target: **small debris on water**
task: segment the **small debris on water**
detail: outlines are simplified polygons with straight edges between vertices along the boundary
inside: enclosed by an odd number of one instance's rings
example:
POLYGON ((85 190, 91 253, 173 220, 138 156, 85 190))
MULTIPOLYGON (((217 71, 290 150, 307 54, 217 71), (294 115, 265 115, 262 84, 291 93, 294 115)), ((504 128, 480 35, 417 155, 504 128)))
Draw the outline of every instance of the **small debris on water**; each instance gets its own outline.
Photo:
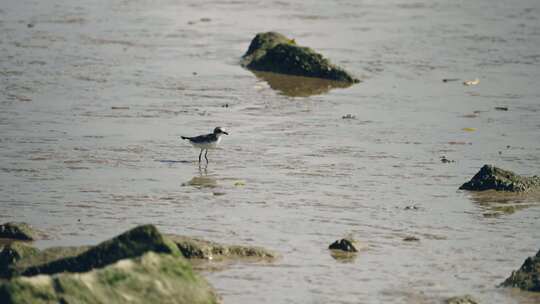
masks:
POLYGON ((356 116, 351 114, 347 114, 343 116, 342 115, 342 119, 356 119, 356 116))
POLYGON ((234 186, 238 187, 241 186, 245 186, 245 182, 240 180, 238 182, 237 180, 234 184, 234 186))
POLYGON ((458 81, 461 79, 455 78, 444 78, 442 81, 446 83, 447 82, 458 81))
POLYGON ((404 210, 406 210, 417 211, 421 209, 421 208, 415 205, 409 205, 405 207, 404 206, 404 210))
POLYGON ((472 142, 456 141, 449 141, 448 144, 453 145, 472 145, 472 142))
POLYGON ((476 128, 475 128, 465 127, 467 128, 463 128, 462 130, 468 132, 472 132, 476 131, 476 128))
POLYGON ((463 82, 463 85, 468 86, 478 85, 480 82, 481 81, 477 78, 473 80, 468 80, 463 82))
POLYGON ((221 106, 224 108, 228 108, 229 106, 229 104, 227 103, 221 106))
POLYGON ((441 160, 442 163, 452 163, 456 162, 453 160, 449 160, 451 159, 445 158, 447 157, 443 155, 440 160, 441 160))
POLYGON ((112 106, 111 109, 114 110, 129 110, 130 108, 126 106, 112 106))
POLYGON ((403 241, 410 242, 416 242, 421 240, 417 237, 413 236, 408 236, 404 238, 403 241))
POLYGON ((508 111, 508 107, 495 107, 495 110, 504 111, 508 111))

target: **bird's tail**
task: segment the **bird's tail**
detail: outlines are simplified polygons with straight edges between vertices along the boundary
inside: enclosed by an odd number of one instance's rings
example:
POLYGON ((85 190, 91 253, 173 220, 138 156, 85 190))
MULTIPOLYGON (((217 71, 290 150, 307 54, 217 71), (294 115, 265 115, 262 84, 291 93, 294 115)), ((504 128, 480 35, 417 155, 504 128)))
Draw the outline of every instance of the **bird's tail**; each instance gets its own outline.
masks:
POLYGON ((180 137, 185 140, 186 139, 190 139, 188 137, 182 136, 180 137))

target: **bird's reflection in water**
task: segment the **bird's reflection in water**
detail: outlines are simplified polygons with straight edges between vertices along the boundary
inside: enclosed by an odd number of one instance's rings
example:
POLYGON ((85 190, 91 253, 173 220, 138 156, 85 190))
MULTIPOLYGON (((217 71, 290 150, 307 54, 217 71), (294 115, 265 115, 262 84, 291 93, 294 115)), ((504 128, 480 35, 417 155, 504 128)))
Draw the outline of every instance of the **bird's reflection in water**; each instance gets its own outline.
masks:
POLYGON ((199 188, 215 188, 218 186, 217 181, 214 177, 208 175, 207 168, 203 166, 204 167, 199 167, 199 174, 190 179, 188 182, 182 184, 182 186, 191 186, 199 188))

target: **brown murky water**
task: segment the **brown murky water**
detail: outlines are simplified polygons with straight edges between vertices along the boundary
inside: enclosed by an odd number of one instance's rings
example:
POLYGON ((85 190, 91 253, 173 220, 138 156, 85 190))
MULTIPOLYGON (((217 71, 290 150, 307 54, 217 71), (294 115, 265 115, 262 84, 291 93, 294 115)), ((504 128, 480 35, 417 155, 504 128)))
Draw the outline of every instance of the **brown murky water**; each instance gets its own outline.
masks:
POLYGON ((227 303, 435 303, 446 297, 468 293, 485 303, 538 303, 540 298, 529 293, 495 287, 540 248, 540 198, 536 196, 512 196, 487 193, 476 195, 456 190, 486 162, 527 175, 540 174, 540 2, 533 0, 511 1, 204 1, 2 1, 0 10, 0 221, 26 221, 48 232, 50 239, 38 243, 39 247, 95 243, 141 223, 155 223, 162 231, 197 236, 217 241, 267 246, 284 256, 275 264, 234 264, 227 270, 206 274, 227 303), (238 61, 256 32, 276 30, 316 49, 364 80, 349 88, 256 75, 239 67, 238 61), (179 140, 179 136, 206 133, 219 125, 231 131, 219 150, 209 152, 210 165, 201 171, 195 162, 198 152, 179 140), (355 258, 335 260, 326 248, 331 242, 350 234, 368 247, 355 258), (462 81, 480 78, 477 86, 462 86, 462 81), (403 242, 406 236, 416 236, 420 242, 403 242), (441 163, 442 155, 456 162, 441 163), (457 78, 461 81, 443 82, 443 78, 457 78), (498 111, 494 107, 508 107, 508 111, 498 111))

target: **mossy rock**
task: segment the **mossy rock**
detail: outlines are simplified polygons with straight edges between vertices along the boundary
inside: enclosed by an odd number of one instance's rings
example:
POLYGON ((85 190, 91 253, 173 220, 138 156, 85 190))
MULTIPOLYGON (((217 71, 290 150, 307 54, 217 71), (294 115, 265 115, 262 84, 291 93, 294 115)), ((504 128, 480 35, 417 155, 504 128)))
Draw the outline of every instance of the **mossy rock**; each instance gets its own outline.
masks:
POLYGON ((137 257, 151 251, 159 253, 165 253, 180 256, 181 254, 175 244, 161 234, 154 225, 150 225, 139 226, 111 239, 91 247, 62 247, 46 250, 41 254, 26 259, 22 259, 10 268, 10 276, 16 276, 18 275, 29 276, 40 274, 53 274, 61 272, 86 272, 96 268, 101 268, 122 259, 137 257))
POLYGON ((272 259, 276 258, 277 254, 261 247, 251 246, 228 245, 224 245, 213 242, 195 238, 177 235, 168 234, 167 237, 176 244, 183 256, 189 259, 230 259, 247 258, 272 259))
POLYGON ((360 81, 351 75, 343 69, 333 64, 327 59, 320 54, 309 48, 298 46, 294 40, 275 32, 258 33, 251 43, 247 51, 242 58, 242 65, 248 69, 292 75, 327 79, 332 80, 350 83, 356 83, 360 81))
POLYGON ((13 265, 18 261, 24 258, 29 258, 33 256, 38 255, 39 250, 31 246, 31 245, 20 242, 14 242, 7 245, 0 253, 0 277, 5 277, 9 276, 9 268, 13 265))
POLYGON ((463 184, 459 189, 466 190, 477 191, 492 190, 514 192, 526 192, 536 190, 540 190, 540 177, 536 176, 530 177, 526 177, 518 175, 513 172, 501 169, 491 165, 484 165, 480 170, 470 181, 463 184))
POLYGON ((38 235, 37 231, 32 228, 29 224, 21 222, 8 222, 0 225, 0 238, 11 239, 16 240, 27 241, 31 241, 36 240, 38 235))
POLYGON ((190 264, 182 257, 169 254, 161 254, 149 252, 137 258, 120 260, 103 268, 81 273, 62 273, 54 275, 41 275, 30 277, 18 277, 0 285, 0 303, 12 304, 23 303, 51 304, 62 303, 138 303, 205 304, 218 303, 217 296, 208 283, 200 276, 193 272, 190 264))
POLYGON ((536 292, 540 292, 540 249, 536 255, 536 256, 527 258, 519 270, 513 271, 509 278, 508 278, 500 285, 507 287, 517 287, 523 290, 531 291, 536 292))
POLYGON ((473 297, 469 295, 464 295, 466 296, 461 296, 453 297, 449 298, 444 301, 445 304, 478 304, 478 303, 473 297))

